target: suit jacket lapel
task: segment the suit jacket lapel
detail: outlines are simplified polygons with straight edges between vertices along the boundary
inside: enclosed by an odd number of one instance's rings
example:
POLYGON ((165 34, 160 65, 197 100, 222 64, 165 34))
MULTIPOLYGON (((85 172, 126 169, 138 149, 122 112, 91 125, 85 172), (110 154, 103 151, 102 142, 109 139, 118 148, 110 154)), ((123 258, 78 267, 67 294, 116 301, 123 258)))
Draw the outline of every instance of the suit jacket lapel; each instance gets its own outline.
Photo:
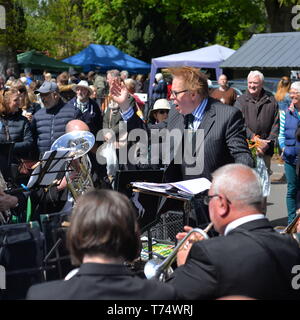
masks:
MULTIPOLYGON (((181 134, 181 138, 183 136, 184 128, 184 116, 178 112, 175 108, 173 106, 169 114, 168 120, 168 124, 167 128, 169 131, 170 132, 175 129, 178 130, 180 130, 181 134)), ((170 146, 170 161, 172 162, 176 153, 181 150, 181 146, 180 144, 176 151, 175 149, 174 151, 174 142, 172 138, 170 146)))
POLYGON ((204 131, 204 138, 206 137, 215 121, 215 117, 216 113, 215 107, 212 100, 209 97, 208 101, 204 115, 204 116, 202 120, 198 129, 203 129, 204 131))
MULTIPOLYGON (((193 154, 195 155, 201 147, 207 135, 211 129, 215 121, 215 117, 216 113, 215 107, 211 98, 208 98, 208 101, 203 118, 198 129, 203 129, 204 131, 204 139, 203 141, 194 152, 193 154)), ((168 123, 168 130, 171 131, 174 129, 179 129, 183 137, 184 129, 184 116, 178 112, 173 106, 169 114, 168 123)), ((174 152, 174 145, 175 144, 171 143, 170 150, 171 157, 170 159, 171 163, 176 153, 176 152, 180 151, 180 148, 174 152)))
POLYGON ((199 154, 201 148, 209 132, 213 126, 213 125, 215 122, 215 118, 216 112, 215 107, 212 103, 213 101, 209 98, 203 118, 199 126, 198 130, 200 129, 204 130, 204 133, 203 140, 197 147, 193 153, 193 156, 196 156, 196 154, 199 154))

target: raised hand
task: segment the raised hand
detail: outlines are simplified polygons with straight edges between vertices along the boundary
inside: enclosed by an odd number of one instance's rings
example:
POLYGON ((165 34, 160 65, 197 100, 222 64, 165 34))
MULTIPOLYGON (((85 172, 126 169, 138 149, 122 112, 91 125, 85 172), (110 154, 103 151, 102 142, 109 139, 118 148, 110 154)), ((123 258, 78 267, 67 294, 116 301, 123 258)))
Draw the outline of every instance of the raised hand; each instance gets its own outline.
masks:
POLYGON ((129 110, 128 109, 130 105, 130 96, 127 88, 124 83, 125 82, 121 82, 120 79, 116 78, 117 79, 113 79, 111 84, 110 87, 110 95, 114 101, 118 104, 120 108, 123 112, 127 110, 129 110))

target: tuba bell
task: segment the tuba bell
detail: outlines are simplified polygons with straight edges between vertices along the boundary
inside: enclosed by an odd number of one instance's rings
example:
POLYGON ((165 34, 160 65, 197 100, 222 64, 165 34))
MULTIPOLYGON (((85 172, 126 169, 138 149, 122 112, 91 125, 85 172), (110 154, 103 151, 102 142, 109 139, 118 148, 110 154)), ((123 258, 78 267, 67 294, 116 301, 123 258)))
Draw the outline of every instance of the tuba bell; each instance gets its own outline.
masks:
POLYGON ((189 231, 186 235, 178 244, 170 255, 166 259, 162 261, 159 259, 152 259, 148 261, 145 265, 144 269, 144 273, 147 279, 151 279, 156 278, 163 282, 167 280, 170 276, 173 271, 171 267, 172 264, 176 258, 178 252, 183 245, 191 235, 193 233, 197 233, 201 235, 205 239, 209 239, 207 232, 213 227, 213 223, 210 223, 204 230, 199 228, 195 228, 189 231))
POLYGON ((87 154, 92 148, 95 143, 95 138, 93 134, 87 131, 75 131, 73 132, 67 133, 58 138, 52 145, 50 151, 57 150, 65 150, 69 151, 68 156, 69 160, 66 161, 66 178, 68 187, 75 201, 82 194, 88 190, 94 187, 94 185, 91 176, 91 163, 89 158, 87 154))

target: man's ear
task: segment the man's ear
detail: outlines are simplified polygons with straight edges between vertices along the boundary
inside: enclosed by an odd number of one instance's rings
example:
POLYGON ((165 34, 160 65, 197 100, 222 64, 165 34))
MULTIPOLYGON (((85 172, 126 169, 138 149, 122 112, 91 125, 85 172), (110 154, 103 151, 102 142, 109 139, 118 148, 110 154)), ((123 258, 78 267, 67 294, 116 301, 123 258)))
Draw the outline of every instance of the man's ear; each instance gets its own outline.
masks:
POLYGON ((197 92, 193 91, 192 91, 190 93, 193 99, 194 97, 195 99, 197 92))
POLYGON ((224 217, 224 216, 228 214, 229 210, 229 203, 227 199, 224 195, 220 194, 219 197, 219 210, 220 216, 224 217))
POLYGON ((194 101, 197 99, 197 92, 193 91, 191 93, 190 91, 190 95, 193 102, 194 101))

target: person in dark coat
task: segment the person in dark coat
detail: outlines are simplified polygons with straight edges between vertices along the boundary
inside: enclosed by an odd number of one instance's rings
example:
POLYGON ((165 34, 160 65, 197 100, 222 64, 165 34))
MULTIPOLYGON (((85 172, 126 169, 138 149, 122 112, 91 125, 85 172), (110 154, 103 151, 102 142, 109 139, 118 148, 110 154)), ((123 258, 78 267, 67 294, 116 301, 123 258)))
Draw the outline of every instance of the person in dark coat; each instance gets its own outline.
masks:
POLYGON ((34 114, 32 121, 31 126, 37 146, 39 154, 49 151, 54 141, 65 133, 65 125, 71 120, 80 118, 82 114, 80 110, 72 105, 66 104, 64 103, 59 94, 57 85, 53 82, 49 82, 45 81, 39 89, 34 93, 40 93, 41 98, 45 108, 43 108, 34 114))
POLYGON ((268 169, 269 174, 271 174, 271 159, 274 153, 274 148, 275 142, 278 137, 279 129, 279 114, 278 105, 274 97, 275 96, 269 96, 263 88, 264 78, 263 74, 258 71, 251 71, 248 76, 248 88, 245 94, 238 97, 234 105, 242 111, 245 121, 246 127, 247 139, 256 141, 261 146, 257 148, 257 154, 263 158, 268 169))
MULTIPOLYGON (((174 103, 169 112, 167 121, 162 121, 169 133, 174 131, 176 134, 175 139, 170 139, 166 145, 168 151, 163 153, 164 157, 163 162, 165 164, 164 179, 167 183, 204 177, 210 180, 213 171, 225 164, 235 162, 253 166, 253 161, 246 140, 245 125, 241 111, 237 109, 223 104, 209 97, 208 96, 208 88, 206 76, 197 69, 185 66, 181 67, 171 68, 170 71, 173 76, 171 98, 174 103), (183 149, 182 146, 185 138, 192 139, 190 144, 186 143, 183 149), (192 132, 198 135, 197 139, 192 138, 192 132), (200 137, 202 132, 203 138, 200 137), (192 147, 194 151, 192 155, 192 147)), ((194 223, 198 226, 208 221, 208 212, 207 207, 202 203, 201 199, 195 199, 195 217, 193 217, 194 223)), ((116 86, 116 91, 114 99, 118 101, 124 114, 126 110, 130 110, 130 105, 125 93, 118 91, 116 86)), ((161 213, 175 205, 171 199, 163 198, 159 209, 161 213)))
POLYGON ((131 262, 139 256, 141 247, 139 230, 136 217, 136 213, 126 196, 115 191, 107 190, 91 190, 80 197, 72 214, 67 236, 67 242, 73 264, 80 265, 79 270, 75 270, 63 280, 53 281, 32 286, 27 293, 27 300, 167 300, 176 298, 174 290, 171 286, 155 280, 147 280, 134 275, 124 263, 131 262))
POLYGON ((32 149, 34 141, 29 121, 22 114, 22 110, 18 107, 20 107, 20 95, 17 89, 12 88, 12 89, 0 91, 0 142, 14 142, 12 161, 17 164, 20 158, 27 158, 29 153, 32 149))
MULTIPOLYGON (((210 217, 215 229, 221 236, 202 241, 188 240, 177 255, 177 262, 178 266, 168 283, 174 286, 180 299, 198 300, 205 299, 214 299, 226 296, 238 295, 257 299, 278 300, 300 299, 299 291, 295 286, 296 279, 293 267, 300 264, 300 256, 299 243, 289 234, 282 235, 274 230, 266 217, 262 212, 263 206, 263 195, 259 177, 254 170, 241 164, 230 164, 218 169, 213 175, 213 180, 208 195, 204 199, 209 206, 210 217)), ((186 233, 177 234, 177 239, 182 239, 186 233)), ((188 232, 192 228, 186 227, 184 231, 188 232)))
POLYGON ((76 93, 76 96, 68 102, 68 106, 73 106, 81 111, 82 114, 80 118, 83 121, 89 126, 91 132, 96 136, 99 130, 101 130, 103 125, 103 118, 101 113, 100 108, 96 102, 92 99, 90 97, 93 92, 89 86, 87 81, 81 80, 78 84, 73 87, 73 89, 76 93))

